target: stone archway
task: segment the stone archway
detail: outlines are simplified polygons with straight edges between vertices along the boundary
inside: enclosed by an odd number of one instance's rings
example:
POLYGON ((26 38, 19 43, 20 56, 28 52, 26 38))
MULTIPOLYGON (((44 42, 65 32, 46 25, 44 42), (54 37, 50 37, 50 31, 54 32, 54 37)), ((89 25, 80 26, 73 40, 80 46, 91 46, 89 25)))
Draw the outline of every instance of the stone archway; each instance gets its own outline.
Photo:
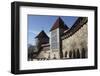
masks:
POLYGON ((74 49, 73 50, 73 58, 76 58, 76 53, 74 49))
POLYGON ((84 48, 82 48, 82 53, 81 51, 82 57, 83 58, 87 57, 85 56, 86 52, 84 48))
POLYGON ((72 58, 72 51, 69 51, 69 58, 72 58))
POLYGON ((67 58, 67 56, 68 52, 66 50, 65 54, 65 58, 67 58))
POLYGON ((78 48, 76 54, 78 59, 79 57, 80 59, 80 52, 78 48))

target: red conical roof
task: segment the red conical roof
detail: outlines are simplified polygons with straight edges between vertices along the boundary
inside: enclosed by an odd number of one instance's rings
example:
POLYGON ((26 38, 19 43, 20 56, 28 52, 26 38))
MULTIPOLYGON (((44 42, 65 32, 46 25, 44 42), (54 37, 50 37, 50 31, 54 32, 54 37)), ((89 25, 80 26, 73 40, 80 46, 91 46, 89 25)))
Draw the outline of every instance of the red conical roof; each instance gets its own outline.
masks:
POLYGON ((54 30, 58 28, 62 28, 66 30, 68 29, 68 26, 66 26, 61 18, 59 17, 53 25, 51 29, 50 30, 50 31, 54 30))

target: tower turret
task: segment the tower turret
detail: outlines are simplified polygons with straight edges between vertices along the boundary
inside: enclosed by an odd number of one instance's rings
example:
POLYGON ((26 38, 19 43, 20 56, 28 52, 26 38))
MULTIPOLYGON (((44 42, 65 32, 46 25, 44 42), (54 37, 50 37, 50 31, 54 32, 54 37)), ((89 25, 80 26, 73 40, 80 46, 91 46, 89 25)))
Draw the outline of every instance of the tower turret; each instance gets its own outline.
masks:
POLYGON ((49 43, 49 38, 43 30, 35 37, 36 39, 36 45, 38 52, 41 48, 41 45, 44 44, 49 43))
POLYGON ((58 59, 62 57, 63 53, 62 55, 61 44, 61 36, 64 32, 65 31, 69 29, 64 23, 64 21, 59 17, 53 25, 51 29, 50 30, 50 36, 51 34, 50 43, 50 48, 52 52, 53 55, 51 55, 53 59, 53 57, 54 57, 58 59))

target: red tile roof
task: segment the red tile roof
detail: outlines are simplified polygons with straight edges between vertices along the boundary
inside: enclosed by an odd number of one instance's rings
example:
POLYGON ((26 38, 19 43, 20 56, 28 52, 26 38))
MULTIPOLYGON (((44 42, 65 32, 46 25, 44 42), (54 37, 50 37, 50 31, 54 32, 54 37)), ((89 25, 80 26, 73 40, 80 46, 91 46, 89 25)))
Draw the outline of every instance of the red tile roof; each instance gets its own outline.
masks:
POLYGON ((63 20, 59 17, 55 22, 50 30, 51 31, 56 29, 57 28, 62 28, 66 30, 69 29, 67 25, 65 25, 63 20))

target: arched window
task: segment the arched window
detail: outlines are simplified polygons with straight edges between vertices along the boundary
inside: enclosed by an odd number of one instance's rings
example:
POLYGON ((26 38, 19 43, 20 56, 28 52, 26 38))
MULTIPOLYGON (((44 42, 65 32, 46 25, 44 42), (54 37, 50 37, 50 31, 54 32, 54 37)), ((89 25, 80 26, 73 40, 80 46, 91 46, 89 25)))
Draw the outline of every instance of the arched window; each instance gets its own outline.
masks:
POLYGON ((75 50, 73 50, 73 58, 76 58, 75 50))
POLYGON ((65 53, 65 58, 67 58, 67 50, 65 53))
POLYGON ((69 58, 72 58, 72 51, 69 51, 69 58))
POLYGON ((82 58, 85 58, 85 53, 86 53, 84 48, 82 48, 82 58))
POLYGON ((78 48, 77 51, 77 58, 80 58, 80 53, 78 48))

